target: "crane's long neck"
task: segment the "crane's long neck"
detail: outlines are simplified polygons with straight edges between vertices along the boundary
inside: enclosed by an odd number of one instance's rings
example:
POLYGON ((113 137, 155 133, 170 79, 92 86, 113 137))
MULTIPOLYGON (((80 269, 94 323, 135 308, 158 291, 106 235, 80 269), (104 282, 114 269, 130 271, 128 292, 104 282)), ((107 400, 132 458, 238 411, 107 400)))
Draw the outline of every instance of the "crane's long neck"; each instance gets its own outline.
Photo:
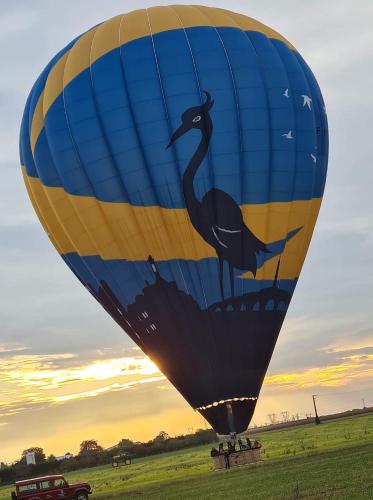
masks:
POLYGON ((192 222, 193 226, 198 227, 199 225, 199 220, 201 216, 200 211, 201 203, 196 194, 194 188, 194 179, 197 171, 207 153, 211 135, 210 130, 202 133, 201 140, 198 147, 190 161, 183 176, 183 192, 189 216, 192 222))

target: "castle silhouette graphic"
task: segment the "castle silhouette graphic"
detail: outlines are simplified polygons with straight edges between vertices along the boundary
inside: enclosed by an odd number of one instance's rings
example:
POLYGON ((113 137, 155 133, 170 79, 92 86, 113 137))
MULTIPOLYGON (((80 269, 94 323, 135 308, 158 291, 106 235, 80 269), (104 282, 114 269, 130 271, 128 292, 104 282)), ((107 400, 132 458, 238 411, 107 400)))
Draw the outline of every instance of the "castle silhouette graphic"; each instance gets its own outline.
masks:
POLYGON ((230 399, 257 398, 291 297, 290 293, 279 288, 278 283, 279 261, 273 284, 257 292, 253 292, 229 298, 213 304, 207 309, 201 309, 196 300, 189 294, 178 289, 176 283, 166 281, 160 274, 154 260, 149 255, 148 262, 152 270, 154 281, 150 284, 147 280, 142 292, 135 297, 134 302, 126 307, 119 300, 106 281, 102 281, 97 291, 90 285, 88 287, 91 292, 113 318, 152 360, 192 406, 197 409, 219 429, 219 425, 210 414, 214 412, 213 403, 230 399))

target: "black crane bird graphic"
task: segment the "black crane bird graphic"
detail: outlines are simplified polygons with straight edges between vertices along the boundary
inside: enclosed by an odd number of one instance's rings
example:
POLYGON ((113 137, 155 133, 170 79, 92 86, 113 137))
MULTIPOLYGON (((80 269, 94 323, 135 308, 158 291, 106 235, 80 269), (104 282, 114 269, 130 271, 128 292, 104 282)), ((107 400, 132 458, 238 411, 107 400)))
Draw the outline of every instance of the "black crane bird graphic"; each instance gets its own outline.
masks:
POLYGON ((183 176, 183 192, 188 213, 192 224, 205 241, 215 249, 219 262, 221 295, 224 300, 223 282, 224 260, 229 266, 231 295, 234 296, 234 268, 245 271, 251 271, 255 277, 257 270, 257 257, 258 252, 270 253, 266 245, 255 236, 245 224, 240 207, 230 195, 219 189, 213 188, 206 193, 200 201, 194 190, 194 179, 198 169, 207 153, 213 129, 213 125, 209 112, 215 102, 208 92, 204 92, 206 96, 206 100, 204 104, 187 109, 181 116, 182 124, 173 134, 167 147, 171 146, 177 139, 192 129, 198 129, 201 133, 201 140, 187 167, 183 176))

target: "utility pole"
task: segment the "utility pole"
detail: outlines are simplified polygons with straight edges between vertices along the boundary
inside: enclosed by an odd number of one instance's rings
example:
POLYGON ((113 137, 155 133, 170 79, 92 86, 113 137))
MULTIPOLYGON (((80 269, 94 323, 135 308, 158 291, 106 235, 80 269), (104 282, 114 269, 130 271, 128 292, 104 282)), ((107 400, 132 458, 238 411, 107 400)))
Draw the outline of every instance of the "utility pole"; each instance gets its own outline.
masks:
POLYGON ((320 419, 317 412, 316 404, 315 399, 318 395, 312 395, 314 408, 315 412, 315 424, 318 425, 321 423, 320 419))

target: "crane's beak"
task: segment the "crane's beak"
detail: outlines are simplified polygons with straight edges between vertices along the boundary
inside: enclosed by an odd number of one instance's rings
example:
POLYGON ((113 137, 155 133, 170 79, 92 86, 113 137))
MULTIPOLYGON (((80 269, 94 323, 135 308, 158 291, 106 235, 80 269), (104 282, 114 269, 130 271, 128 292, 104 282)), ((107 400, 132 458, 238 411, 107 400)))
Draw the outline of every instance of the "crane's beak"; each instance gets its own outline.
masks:
POLYGON ((189 131, 189 127, 184 124, 182 124, 173 134, 166 148, 167 149, 179 138, 184 134, 189 131))

